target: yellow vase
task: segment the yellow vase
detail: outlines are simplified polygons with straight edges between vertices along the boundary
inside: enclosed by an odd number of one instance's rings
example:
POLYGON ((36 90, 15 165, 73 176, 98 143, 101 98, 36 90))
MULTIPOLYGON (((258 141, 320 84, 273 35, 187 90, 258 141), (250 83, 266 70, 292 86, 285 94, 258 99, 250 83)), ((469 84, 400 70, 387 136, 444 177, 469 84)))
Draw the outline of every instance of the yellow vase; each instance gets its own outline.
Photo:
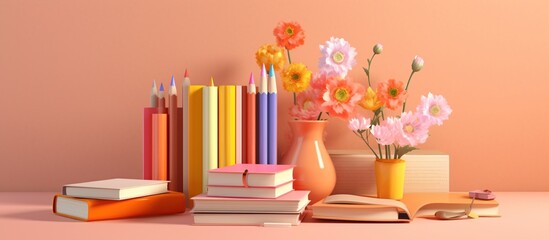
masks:
POLYGON ((375 170, 377 193, 378 198, 383 198, 399 200, 403 197, 404 184, 405 168, 406 165, 404 160, 400 159, 376 159, 375 164, 375 170))

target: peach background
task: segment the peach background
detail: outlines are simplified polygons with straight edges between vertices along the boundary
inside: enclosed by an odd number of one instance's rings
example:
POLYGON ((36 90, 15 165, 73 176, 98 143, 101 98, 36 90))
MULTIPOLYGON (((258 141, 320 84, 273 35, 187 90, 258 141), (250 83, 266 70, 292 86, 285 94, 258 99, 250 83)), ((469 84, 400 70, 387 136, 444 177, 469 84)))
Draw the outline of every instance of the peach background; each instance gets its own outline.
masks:
MULTIPOLYGON (((245 83, 250 71, 259 72, 252 55, 261 44, 275 42, 271 32, 279 20, 297 20, 306 30, 306 44, 292 52, 293 61, 302 61, 315 71, 319 55, 318 46, 332 36, 344 37, 358 50, 358 63, 350 74, 356 80, 364 82, 366 78, 361 68, 371 54, 371 48, 377 41, 386 46, 383 54, 375 59, 372 70, 374 82, 395 78, 406 81, 413 56, 419 53, 426 61, 424 69, 415 76, 410 89, 409 106, 415 106, 420 96, 430 91, 445 95, 455 111, 445 126, 432 129, 430 141, 421 148, 447 151, 451 156, 451 189, 455 191, 477 188, 489 188, 498 191, 549 191, 547 151, 549 143, 543 138, 549 134, 547 100, 549 49, 549 1, 515 1, 509 0, 473 1, 335 1, 313 4, 302 1, 122 1, 12 1, 0 0, 0 102, 3 106, 0 123, 0 191, 58 191, 66 183, 113 177, 139 177, 141 170, 141 108, 147 104, 152 79, 167 83, 173 73, 180 84, 184 70, 188 68, 194 83, 205 84, 212 75, 218 84, 245 83)), ((364 148, 340 120, 332 120, 329 127, 327 144, 328 148, 364 148)), ((291 94, 281 91, 280 121, 285 122, 291 94)), ((280 153, 287 148, 287 125, 283 123, 279 126, 280 153)))

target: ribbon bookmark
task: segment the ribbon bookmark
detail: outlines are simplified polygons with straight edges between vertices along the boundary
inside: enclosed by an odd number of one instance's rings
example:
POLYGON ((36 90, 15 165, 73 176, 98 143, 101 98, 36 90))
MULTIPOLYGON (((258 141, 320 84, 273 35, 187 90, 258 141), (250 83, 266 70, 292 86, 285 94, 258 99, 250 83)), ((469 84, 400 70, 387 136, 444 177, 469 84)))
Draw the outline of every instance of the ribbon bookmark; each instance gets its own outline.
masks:
POLYGON ((244 187, 247 188, 248 188, 248 169, 247 169, 243 172, 242 177, 242 182, 244 187))

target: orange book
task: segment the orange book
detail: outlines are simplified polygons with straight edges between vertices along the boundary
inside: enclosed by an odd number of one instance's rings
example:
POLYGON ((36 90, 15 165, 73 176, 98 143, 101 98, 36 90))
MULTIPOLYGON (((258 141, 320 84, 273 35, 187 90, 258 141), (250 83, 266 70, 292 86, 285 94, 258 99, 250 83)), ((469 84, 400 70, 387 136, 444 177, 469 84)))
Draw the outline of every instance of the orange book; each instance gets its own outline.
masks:
POLYGON ((59 194, 55 195, 53 202, 53 212, 57 215, 83 221, 90 221, 116 219, 161 215, 181 213, 185 212, 185 195, 178 192, 169 192, 162 194, 155 195, 125 200, 102 200, 96 199, 76 198, 59 194))
POLYGON ((167 123, 168 119, 167 114, 153 114, 152 123, 153 124, 152 131, 153 138, 152 143, 153 143, 152 148, 153 155, 152 164, 152 180, 168 180, 168 127, 167 123))

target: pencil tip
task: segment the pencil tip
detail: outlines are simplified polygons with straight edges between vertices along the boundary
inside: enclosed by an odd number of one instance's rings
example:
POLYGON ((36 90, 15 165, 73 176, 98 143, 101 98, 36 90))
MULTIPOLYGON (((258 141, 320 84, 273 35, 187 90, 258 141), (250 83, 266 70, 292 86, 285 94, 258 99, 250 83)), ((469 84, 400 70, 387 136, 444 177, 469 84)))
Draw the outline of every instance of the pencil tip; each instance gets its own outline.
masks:
POLYGON ((160 85, 159 91, 164 91, 164 87, 162 82, 160 85))
POLYGON ((274 77, 275 75, 274 70, 274 66, 272 63, 270 66, 269 75, 270 77, 274 77))
POLYGON ((213 75, 210 80, 210 86, 214 86, 214 82, 213 75))
POLYGON ((156 80, 153 80, 152 88, 156 88, 156 80))
POLYGON ((170 85, 172 86, 175 86, 175 79, 173 75, 172 74, 171 83, 170 85))
POLYGON ((249 84, 255 84, 254 75, 253 77, 253 73, 254 72, 250 73, 249 84))
POLYGON ((187 78, 188 76, 188 72, 186 68, 185 70, 184 77, 187 78))
POLYGON ((262 69, 261 74, 262 76, 266 76, 266 73, 265 64, 262 64, 262 69))

